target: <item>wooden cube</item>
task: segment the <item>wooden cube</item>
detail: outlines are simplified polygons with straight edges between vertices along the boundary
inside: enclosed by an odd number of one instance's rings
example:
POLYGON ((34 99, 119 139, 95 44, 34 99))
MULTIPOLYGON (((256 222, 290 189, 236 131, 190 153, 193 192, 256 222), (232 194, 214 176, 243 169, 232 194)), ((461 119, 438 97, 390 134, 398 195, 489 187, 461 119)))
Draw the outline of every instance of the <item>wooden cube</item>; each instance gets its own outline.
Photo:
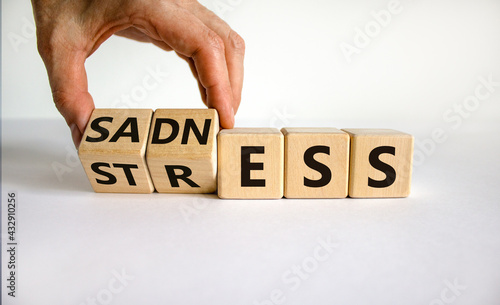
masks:
POLYGON ((348 134, 335 128, 283 128, 285 151, 285 163, 284 196, 287 198, 344 198, 347 196, 349 156, 349 138, 348 134))
POLYGON ((217 161, 217 150, 216 139, 219 128, 219 123, 217 111, 213 109, 159 109, 155 111, 148 141, 147 160, 151 176, 157 191, 163 193, 212 193, 216 191, 217 161))
POLYGON ((146 145, 153 111, 149 109, 94 109, 80 144, 78 154, 86 173, 95 192, 128 193, 151 193, 154 189, 145 160, 146 145))
POLYGON ((349 194, 350 197, 359 198, 392 197, 407 197, 410 192, 413 150, 414 141, 413 136, 402 132, 386 129, 342 129, 350 135, 351 140, 349 194))
POLYGON ((284 142, 282 133, 278 129, 272 128, 237 128, 222 130, 218 136, 218 197, 228 199, 278 199, 283 197, 283 186, 284 142))

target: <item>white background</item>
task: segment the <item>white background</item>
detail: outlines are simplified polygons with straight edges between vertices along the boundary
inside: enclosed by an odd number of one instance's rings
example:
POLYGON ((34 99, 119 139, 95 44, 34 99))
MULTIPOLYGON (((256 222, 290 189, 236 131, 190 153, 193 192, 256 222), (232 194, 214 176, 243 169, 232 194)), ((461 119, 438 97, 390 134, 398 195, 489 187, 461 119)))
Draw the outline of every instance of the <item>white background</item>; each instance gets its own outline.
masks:
MULTIPOLYGON (((224 18, 246 41, 245 80, 241 109, 236 122, 250 124, 259 119, 258 126, 270 124, 275 112, 288 113, 297 121, 315 119, 330 124, 352 120, 358 121, 373 120, 391 126, 391 122, 398 120, 430 120, 439 122, 445 109, 462 100, 474 90, 478 76, 500 72, 500 1, 448 1, 400 0, 402 11, 358 54, 352 55, 352 63, 348 63, 340 48, 342 42, 353 44, 356 28, 363 28, 375 19, 370 14, 387 8, 389 1, 231 1, 237 5, 223 14, 224 18)), ((153 108, 202 107, 196 83, 184 61, 155 47, 112 36, 87 62, 89 88, 97 107, 113 107, 124 93, 130 95, 135 86, 140 86, 148 68, 170 72, 170 77, 155 89, 132 103, 132 107, 153 108)), ((26 42, 14 47, 9 38, 9 32, 23 36, 23 19, 34 22, 29 1, 2 0, 3 88, 2 114, 4 118, 54 118, 59 115, 53 105, 44 66, 36 51, 36 38, 29 34, 26 42)), ((494 118, 500 111, 500 103, 490 102, 474 114, 475 122, 494 118)), ((209 7, 215 9, 215 1, 203 1, 209 7)))
MULTIPOLYGON (((444 116, 459 118, 454 109, 473 97, 482 77, 500 81, 500 1, 446 1, 400 0, 402 11, 348 62, 341 50, 341 43, 353 44, 356 32, 374 21, 373 13, 387 8, 389 1, 287 1, 237 0, 202 1, 215 11, 219 2, 230 6, 230 10, 218 13, 246 40, 245 79, 242 104, 236 119, 237 126, 275 126, 390 127, 416 136, 414 177, 411 196, 407 199, 234 201, 219 200, 213 195, 107 195, 93 193, 81 167, 75 160, 70 134, 53 105, 44 66, 36 51, 31 8, 29 1, 6 0, 2 2, 2 213, 8 189, 19 192, 19 299, 2 298, 6 304, 88 304, 88 298, 106 295, 114 271, 124 271, 134 277, 119 293, 113 293, 109 304, 165 303, 170 304, 256 304, 270 298, 272 291, 283 291, 286 304, 500 304, 500 240, 499 141, 500 87, 496 87, 458 121, 446 120, 444 116), (311 260, 319 239, 334 239, 338 247, 308 275, 294 291, 281 277, 295 266, 311 260), (436 129, 444 132, 444 141, 430 143, 436 129), (455 281, 466 287, 454 294, 447 283, 455 281), (57 164, 67 166, 69 171, 57 174, 57 164)), ((197 86, 183 60, 150 46, 113 36, 86 62, 90 89, 97 107, 182 108, 202 108, 197 86), (159 69, 170 74, 145 96, 124 104, 122 96, 138 91, 149 69, 159 69)))

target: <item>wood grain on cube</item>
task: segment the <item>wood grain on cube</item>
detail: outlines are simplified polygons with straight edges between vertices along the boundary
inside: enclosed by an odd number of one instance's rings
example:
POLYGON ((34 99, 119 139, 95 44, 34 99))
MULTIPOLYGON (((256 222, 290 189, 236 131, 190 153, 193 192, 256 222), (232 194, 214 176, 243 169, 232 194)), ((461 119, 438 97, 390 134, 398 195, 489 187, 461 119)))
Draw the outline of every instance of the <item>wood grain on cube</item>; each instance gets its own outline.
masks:
POLYGON ((351 136, 349 192, 349 197, 360 198, 391 197, 407 197, 410 193, 414 139, 411 135, 398 131, 387 129, 342 129, 351 136))
POLYGON ((219 128, 219 123, 217 111, 213 109, 157 109, 153 116, 147 150, 147 160, 151 176, 157 191, 163 193, 212 193, 216 191, 217 161, 217 143, 216 139, 219 128))
POLYGON ((218 136, 218 194, 220 198, 233 199, 275 199, 282 198, 283 194, 283 175, 284 153, 284 142, 282 133, 278 129, 272 128, 237 128, 222 130, 218 136))
POLYGON ((287 198, 343 198, 347 197, 349 153, 349 138, 348 134, 335 128, 283 128, 285 151, 285 168, 284 196, 287 198))
POLYGON ((80 144, 78 154, 90 182, 95 192, 128 193, 151 193, 154 189, 146 164, 145 155, 148 136, 153 111, 149 109, 94 109, 80 144))

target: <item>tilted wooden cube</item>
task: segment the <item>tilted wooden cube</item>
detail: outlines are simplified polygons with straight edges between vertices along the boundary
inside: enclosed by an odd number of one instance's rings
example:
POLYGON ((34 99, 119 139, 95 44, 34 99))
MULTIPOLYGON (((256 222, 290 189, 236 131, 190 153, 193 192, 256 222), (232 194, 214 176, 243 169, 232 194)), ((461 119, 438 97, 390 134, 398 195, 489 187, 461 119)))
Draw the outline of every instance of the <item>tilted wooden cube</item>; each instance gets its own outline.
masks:
POLYGON ((236 128, 222 130, 218 136, 218 197, 228 199, 278 199, 283 197, 283 175, 284 153, 284 142, 282 133, 278 129, 272 128, 236 128))
POLYGON ((128 193, 151 193, 154 189, 148 170, 145 159, 146 145, 153 111, 149 109, 95 109, 92 114, 78 150, 79 157, 91 184, 95 192, 128 193))
POLYGON ((217 163, 217 146, 216 139, 219 128, 219 123, 217 111, 213 109, 157 109, 154 114, 149 137, 147 151, 147 161, 153 182, 157 191, 163 193, 212 193, 216 191, 217 163))
POLYGON ((349 196, 355 198, 398 197, 407 197, 410 193, 414 139, 411 135, 398 131, 387 129, 341 129, 350 135, 351 141, 349 189, 349 196))
POLYGON ((335 128, 283 128, 285 151, 285 163, 284 196, 287 198, 344 198, 347 196, 349 156, 349 138, 348 134, 335 128))

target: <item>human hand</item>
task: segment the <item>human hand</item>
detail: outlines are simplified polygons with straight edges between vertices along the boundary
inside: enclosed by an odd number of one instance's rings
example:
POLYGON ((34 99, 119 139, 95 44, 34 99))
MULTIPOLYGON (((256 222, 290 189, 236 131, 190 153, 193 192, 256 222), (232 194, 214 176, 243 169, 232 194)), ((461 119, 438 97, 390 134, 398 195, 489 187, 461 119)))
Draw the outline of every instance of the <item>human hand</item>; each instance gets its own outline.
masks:
POLYGON ((219 112, 221 127, 231 129, 234 125, 234 116, 240 104, 243 78, 244 40, 222 20, 195 0, 109 0, 105 1, 87 0, 32 0, 37 32, 38 50, 46 67, 55 105, 66 121, 71 130, 74 143, 77 148, 94 107, 93 99, 89 92, 86 73, 84 65, 86 59, 107 39, 114 34, 145 42, 149 42, 167 51, 174 51, 189 64, 193 74, 197 80, 203 102, 210 108, 214 108, 219 112))

